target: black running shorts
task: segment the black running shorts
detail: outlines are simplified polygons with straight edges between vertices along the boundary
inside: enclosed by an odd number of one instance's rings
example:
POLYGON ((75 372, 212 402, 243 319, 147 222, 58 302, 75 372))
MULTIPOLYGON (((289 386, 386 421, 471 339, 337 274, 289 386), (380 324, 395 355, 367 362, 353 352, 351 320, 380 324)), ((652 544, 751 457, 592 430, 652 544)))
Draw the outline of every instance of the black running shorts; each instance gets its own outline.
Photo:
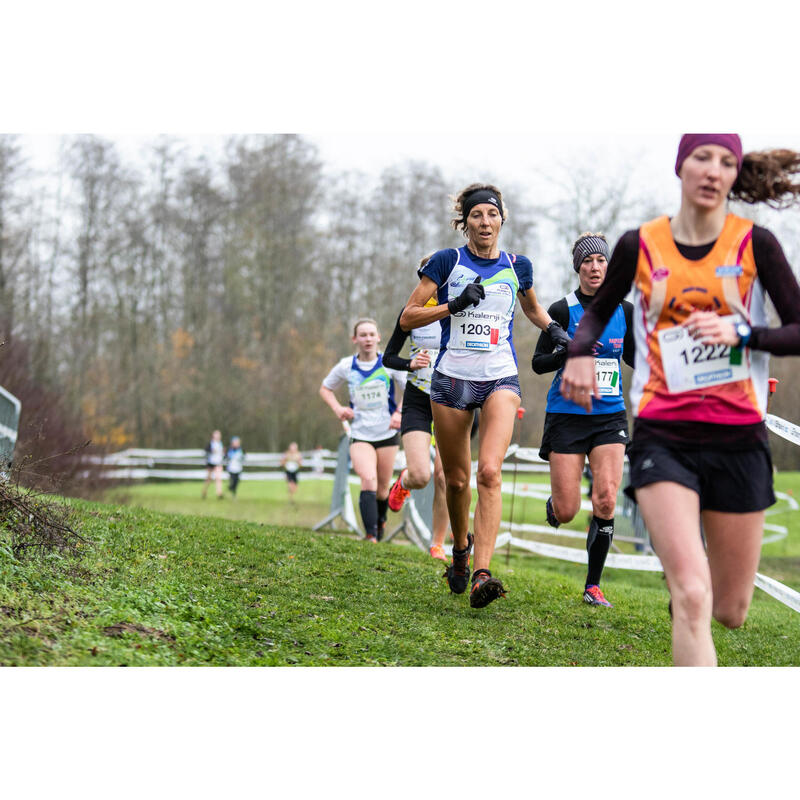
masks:
POLYGON ((384 440, 378 441, 371 441, 360 439, 350 438, 349 443, 351 445, 358 442, 362 442, 370 445, 377 450, 385 447, 398 446, 400 442, 399 439, 399 434, 396 434, 384 440))
POLYGON ((540 458, 548 461, 550 452, 560 454, 587 454, 597 445, 620 444, 627 446, 630 442, 626 412, 621 411, 610 414, 596 415, 588 415, 557 413, 546 413, 541 447, 539 453, 540 458))
POLYGON ((407 383, 403 396, 402 418, 401 423, 401 435, 414 431, 419 431, 430 434, 432 430, 432 423, 433 419, 430 400, 430 396, 412 384, 407 383))
POLYGON ((286 477, 287 481, 296 484, 298 483, 298 471, 285 470, 286 477))
POLYGON ((696 492, 700 499, 700 509, 734 513, 744 513, 764 510, 775 503, 771 454, 767 445, 745 451, 717 450, 708 448, 697 450, 681 450, 653 442, 647 442, 637 445, 634 440, 629 450, 630 472, 630 485, 624 490, 628 496, 635 499, 634 490, 661 481, 678 483, 696 492))
POLYGON ((434 370, 431 385, 431 401, 453 408, 461 410, 472 410, 481 408, 491 394, 500 390, 511 390, 521 398, 521 392, 518 376, 514 375, 494 380, 484 381, 475 381, 459 379, 444 375, 437 370, 434 370))

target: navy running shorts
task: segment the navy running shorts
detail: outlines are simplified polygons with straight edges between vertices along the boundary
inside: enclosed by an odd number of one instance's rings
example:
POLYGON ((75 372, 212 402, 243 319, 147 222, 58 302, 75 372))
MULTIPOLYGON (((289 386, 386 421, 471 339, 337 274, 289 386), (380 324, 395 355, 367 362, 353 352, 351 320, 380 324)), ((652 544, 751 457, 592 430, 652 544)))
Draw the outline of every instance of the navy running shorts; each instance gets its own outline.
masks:
POLYGON ((566 454, 587 454, 597 445, 621 444, 627 447, 630 441, 626 411, 621 411, 610 414, 588 415, 557 413, 546 413, 541 446, 539 452, 540 459, 549 460, 549 453, 566 454))
POLYGON ((408 383, 405 388, 403 396, 403 401, 401 427, 401 435, 414 431, 420 431, 430 434, 432 430, 432 423, 433 419, 430 400, 430 396, 412 384, 408 383))
POLYGON ((473 410, 481 408, 490 395, 499 390, 510 390, 521 398, 521 392, 518 375, 509 376, 494 380, 484 381, 474 381, 455 378, 444 375, 435 369, 431 382, 431 401, 460 410, 473 410))
POLYGON ((395 446, 399 446, 399 433, 397 433, 392 436, 384 440, 378 441, 371 441, 354 438, 350 438, 349 443, 351 445, 358 442, 362 442, 370 445, 377 450, 381 448, 395 446))
POLYGON ((708 448, 697 450, 682 450, 651 441, 639 444, 634 440, 629 450, 630 482, 624 493, 635 500, 635 490, 656 482, 666 481, 680 484, 696 492, 700 499, 700 509, 734 513, 746 513, 764 510, 776 502, 773 487, 773 470, 771 456, 768 446, 742 451, 723 450, 708 448))

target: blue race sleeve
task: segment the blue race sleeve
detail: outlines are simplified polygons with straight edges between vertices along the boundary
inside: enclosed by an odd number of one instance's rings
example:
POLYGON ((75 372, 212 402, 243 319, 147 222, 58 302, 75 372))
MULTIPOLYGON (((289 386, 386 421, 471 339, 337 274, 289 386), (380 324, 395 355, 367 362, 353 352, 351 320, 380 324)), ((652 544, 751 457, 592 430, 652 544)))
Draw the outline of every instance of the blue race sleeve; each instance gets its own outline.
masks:
POLYGON ((423 275, 433 280, 440 287, 446 284, 448 278, 457 260, 457 251, 451 248, 444 250, 440 250, 433 254, 427 264, 418 273, 420 279, 423 275))
POLYGON ((533 286, 532 263, 528 257, 521 255, 512 256, 514 269, 519 282, 519 290, 525 292, 533 286))

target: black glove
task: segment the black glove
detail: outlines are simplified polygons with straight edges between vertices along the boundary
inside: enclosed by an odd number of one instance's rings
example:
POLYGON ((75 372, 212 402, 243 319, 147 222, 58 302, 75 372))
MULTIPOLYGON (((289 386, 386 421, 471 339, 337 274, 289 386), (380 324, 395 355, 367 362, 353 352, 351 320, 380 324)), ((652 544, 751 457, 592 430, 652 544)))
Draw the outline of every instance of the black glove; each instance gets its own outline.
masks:
POLYGON ((553 349, 552 354, 553 356, 557 357, 559 366, 563 366, 566 362, 567 358, 567 349, 566 345, 560 344, 553 349))
POLYGON ((571 340, 571 339, 558 322, 552 321, 547 327, 546 331, 550 336, 556 349, 560 346, 566 349, 571 340))
POLYGON ((477 306, 481 300, 485 299, 485 290, 481 283, 481 278, 479 275, 473 282, 467 285, 459 296, 448 302, 448 309, 451 315, 464 311, 470 304, 477 306))

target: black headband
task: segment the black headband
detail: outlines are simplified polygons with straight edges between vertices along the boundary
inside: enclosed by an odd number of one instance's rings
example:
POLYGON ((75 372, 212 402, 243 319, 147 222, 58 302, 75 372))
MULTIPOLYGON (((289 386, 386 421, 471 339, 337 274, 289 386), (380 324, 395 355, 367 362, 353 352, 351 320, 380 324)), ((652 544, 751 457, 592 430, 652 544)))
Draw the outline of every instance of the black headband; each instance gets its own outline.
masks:
POLYGON ((503 218, 503 207, 500 199, 495 192, 487 189, 478 189, 469 194, 462 202, 463 218, 464 222, 475 205, 486 203, 494 205, 499 211, 502 224, 503 218))

